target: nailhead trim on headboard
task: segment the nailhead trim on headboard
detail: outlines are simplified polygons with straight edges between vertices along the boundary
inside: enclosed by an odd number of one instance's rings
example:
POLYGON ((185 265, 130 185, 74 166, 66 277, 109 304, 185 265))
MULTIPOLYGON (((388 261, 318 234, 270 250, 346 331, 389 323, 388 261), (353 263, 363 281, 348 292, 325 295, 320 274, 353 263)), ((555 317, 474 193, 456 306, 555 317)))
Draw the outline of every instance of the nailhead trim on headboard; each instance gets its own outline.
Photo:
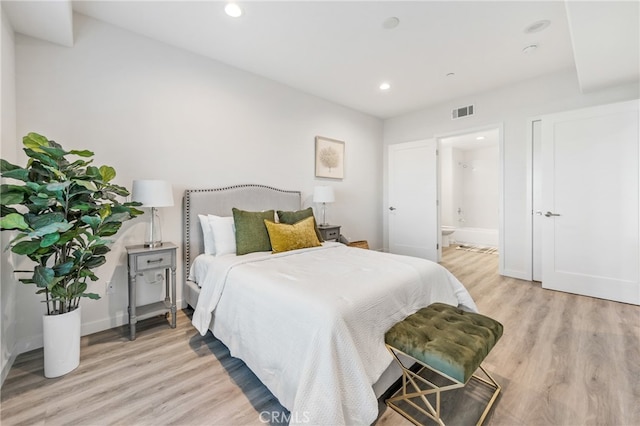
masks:
MULTIPOLYGON (((193 194, 210 192, 213 193, 218 193, 232 190, 245 189, 248 191, 264 189, 284 194, 289 194, 293 196, 292 200, 296 200, 299 208, 301 203, 301 191, 284 190, 264 185, 252 184, 242 184, 239 185, 208 189, 189 189, 185 190, 183 199, 184 229, 183 227, 184 238, 183 251, 184 277, 185 281, 187 280, 192 260, 192 254, 191 220, 196 218, 196 213, 192 212, 192 207, 191 198, 193 194)), ((274 208, 278 206, 267 206, 264 208, 274 208)), ((292 207, 296 202, 292 201, 292 207)))

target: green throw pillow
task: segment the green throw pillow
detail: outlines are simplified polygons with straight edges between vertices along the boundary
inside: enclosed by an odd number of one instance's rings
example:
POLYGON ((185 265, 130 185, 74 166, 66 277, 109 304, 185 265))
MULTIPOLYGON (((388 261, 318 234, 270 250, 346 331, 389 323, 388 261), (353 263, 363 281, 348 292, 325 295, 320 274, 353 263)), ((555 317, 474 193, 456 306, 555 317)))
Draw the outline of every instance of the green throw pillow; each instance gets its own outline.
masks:
POLYGON ((308 208, 303 210, 295 211, 282 211, 278 210, 277 212, 280 223, 290 224, 294 224, 305 218, 310 217, 314 217, 314 222, 313 224, 315 232, 320 243, 324 241, 317 227, 317 223, 314 216, 313 211, 311 207, 308 208))
POLYGON ((234 208, 232 209, 235 227, 236 245, 236 255, 242 255, 254 252, 267 251, 271 251, 271 246, 269 236, 264 221, 265 219, 274 221, 274 210, 270 210, 259 212, 250 212, 234 208))

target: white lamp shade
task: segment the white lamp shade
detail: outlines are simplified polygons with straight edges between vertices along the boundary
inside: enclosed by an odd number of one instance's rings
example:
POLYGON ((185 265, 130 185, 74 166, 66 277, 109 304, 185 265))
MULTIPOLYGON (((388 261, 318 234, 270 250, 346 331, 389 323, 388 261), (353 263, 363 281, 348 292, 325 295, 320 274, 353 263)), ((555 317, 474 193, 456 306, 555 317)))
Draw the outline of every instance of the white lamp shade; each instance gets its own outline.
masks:
POLYGON ((168 182, 160 180, 134 180, 132 187, 132 200, 142 203, 142 207, 166 207, 174 205, 172 190, 171 186, 168 182))
POLYGON ((333 188, 329 186, 316 186, 314 189, 313 202, 320 203, 331 203, 335 201, 335 198, 333 188))

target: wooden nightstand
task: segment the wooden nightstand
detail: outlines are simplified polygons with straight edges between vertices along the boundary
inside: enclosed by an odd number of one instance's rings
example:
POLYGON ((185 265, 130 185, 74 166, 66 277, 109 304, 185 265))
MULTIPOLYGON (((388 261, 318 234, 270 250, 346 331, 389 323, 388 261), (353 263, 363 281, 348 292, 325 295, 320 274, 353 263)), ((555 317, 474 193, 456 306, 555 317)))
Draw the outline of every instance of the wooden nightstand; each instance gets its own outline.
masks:
POLYGON ((129 292, 129 318, 130 340, 136 340, 136 324, 138 320, 167 313, 171 313, 171 327, 176 328, 176 259, 177 245, 165 241, 162 246, 153 248, 144 247, 144 245, 126 246, 129 278, 128 282, 129 292), (163 301, 136 307, 136 284, 137 276, 147 271, 161 271, 165 271, 165 297, 163 301))
POLYGON ((319 231, 322 237, 325 241, 332 240, 338 241, 340 235, 340 231, 341 225, 330 225, 318 225, 319 231))

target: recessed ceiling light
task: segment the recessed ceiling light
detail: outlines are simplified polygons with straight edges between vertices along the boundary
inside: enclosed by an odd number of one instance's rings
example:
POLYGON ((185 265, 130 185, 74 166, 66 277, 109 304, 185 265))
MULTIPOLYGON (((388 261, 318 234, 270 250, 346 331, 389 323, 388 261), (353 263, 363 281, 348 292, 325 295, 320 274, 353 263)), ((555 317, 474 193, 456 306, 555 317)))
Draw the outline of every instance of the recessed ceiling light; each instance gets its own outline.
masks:
POLYGON ((379 87, 380 90, 385 91, 389 90, 391 87, 390 83, 386 82, 384 82, 380 84, 379 87))
POLYGON ((450 78, 455 76, 455 73, 454 72, 450 72, 446 74, 447 75, 445 76, 450 78))
POLYGON ((395 17, 388 17, 383 23, 383 28, 387 29, 391 29, 396 28, 399 24, 399 18, 395 17))
POLYGON ((483 136, 480 136, 476 137, 476 140, 483 140, 486 138, 483 136))
POLYGON ((242 16, 243 12, 243 10, 238 4, 234 3, 228 3, 225 7, 225 12, 228 16, 236 18, 242 16))
POLYGON ((538 45, 537 44, 533 44, 528 46, 527 46, 521 51, 525 54, 530 54, 536 51, 538 47, 538 45))
POLYGON ((541 20, 533 23, 524 28, 524 33, 528 34, 533 33, 539 32, 545 29, 549 26, 551 22, 548 20, 541 20))

